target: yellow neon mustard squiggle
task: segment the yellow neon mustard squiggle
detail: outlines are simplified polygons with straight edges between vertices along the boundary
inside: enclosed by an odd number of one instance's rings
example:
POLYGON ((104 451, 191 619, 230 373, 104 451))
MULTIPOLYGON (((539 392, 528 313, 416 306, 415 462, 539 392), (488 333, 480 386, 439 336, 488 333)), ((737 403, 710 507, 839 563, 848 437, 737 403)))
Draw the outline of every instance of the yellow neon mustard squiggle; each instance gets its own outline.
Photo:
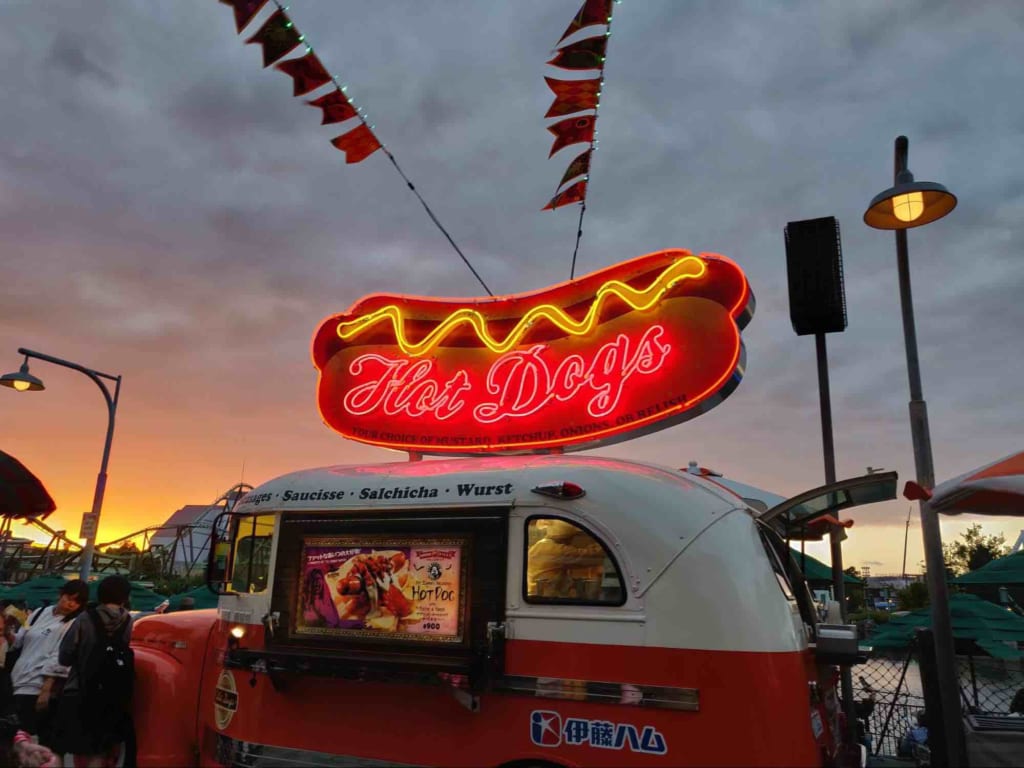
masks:
POLYGON ((401 309, 395 305, 389 305, 351 321, 339 323, 337 333, 342 340, 349 340, 381 320, 390 319, 393 326, 398 346, 406 355, 417 356, 425 354, 437 346, 448 332, 457 325, 465 323, 472 326, 483 343, 492 351, 501 354, 515 347, 536 321, 544 317, 569 335, 583 335, 589 333, 597 323, 601 307, 609 296, 618 296, 635 310, 643 311, 654 305, 664 293, 683 280, 702 277, 708 269, 702 260, 692 255, 670 264, 645 290, 637 290, 619 280, 612 280, 602 285, 585 317, 580 321, 575 320, 560 308, 549 303, 532 307, 502 341, 498 341, 489 334, 485 317, 479 311, 467 307, 456 310, 419 342, 410 342, 404 335, 401 309))

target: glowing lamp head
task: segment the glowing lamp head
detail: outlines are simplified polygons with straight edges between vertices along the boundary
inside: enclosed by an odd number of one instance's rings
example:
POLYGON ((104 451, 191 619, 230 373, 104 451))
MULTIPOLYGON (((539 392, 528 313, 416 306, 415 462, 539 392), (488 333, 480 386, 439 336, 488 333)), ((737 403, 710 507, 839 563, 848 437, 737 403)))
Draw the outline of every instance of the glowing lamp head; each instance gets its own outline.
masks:
POLYGON ((6 386, 17 391, 36 391, 45 389, 41 380, 29 373, 27 357, 17 373, 10 373, 0 376, 0 385, 6 386))
POLYGON ((895 185, 874 197, 863 217, 866 224, 874 228, 891 230, 906 229, 924 225, 943 217, 955 208, 958 199, 942 185, 930 182, 916 182, 909 171, 903 170, 897 177, 895 185))
POLYGON ((229 633, 234 639, 239 640, 243 638, 246 634, 246 630, 244 626, 239 625, 235 625, 230 629, 229 633))

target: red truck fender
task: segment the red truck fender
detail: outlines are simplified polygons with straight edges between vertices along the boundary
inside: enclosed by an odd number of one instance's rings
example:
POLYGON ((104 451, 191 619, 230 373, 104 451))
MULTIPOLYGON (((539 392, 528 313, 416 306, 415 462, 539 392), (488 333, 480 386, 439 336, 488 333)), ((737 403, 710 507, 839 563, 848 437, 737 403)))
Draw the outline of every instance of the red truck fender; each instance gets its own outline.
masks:
POLYGON ((133 626, 132 645, 135 655, 135 684, 133 705, 139 766, 189 766, 198 764, 199 746, 199 695, 204 666, 207 662, 210 638, 217 621, 217 610, 209 609, 143 617, 133 626))

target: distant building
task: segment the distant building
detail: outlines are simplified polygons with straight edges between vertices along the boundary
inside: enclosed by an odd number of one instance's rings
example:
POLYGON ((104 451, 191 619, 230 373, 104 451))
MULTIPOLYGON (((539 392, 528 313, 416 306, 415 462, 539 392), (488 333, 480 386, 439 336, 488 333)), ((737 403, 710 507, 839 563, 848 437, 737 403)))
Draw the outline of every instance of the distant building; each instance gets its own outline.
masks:
POLYGON ((912 583, 922 581, 923 575, 909 575, 905 576, 900 575, 880 575, 876 576, 870 575, 865 576, 865 601, 868 607, 877 610, 896 610, 896 596, 898 592, 912 583))
POLYGON ((154 554, 159 552, 174 561, 169 569, 176 573, 195 572, 196 568, 201 569, 205 566, 213 524, 218 515, 233 507, 234 503, 253 487, 246 484, 239 484, 227 491, 212 504, 202 505, 186 505, 172 514, 149 539, 149 547, 154 554))
POLYGON ((167 557, 174 558, 172 570, 176 573, 181 573, 205 562, 213 520, 222 510, 221 506, 205 505, 186 505, 173 513, 160 527, 159 531, 148 539, 151 551, 164 553, 167 557))

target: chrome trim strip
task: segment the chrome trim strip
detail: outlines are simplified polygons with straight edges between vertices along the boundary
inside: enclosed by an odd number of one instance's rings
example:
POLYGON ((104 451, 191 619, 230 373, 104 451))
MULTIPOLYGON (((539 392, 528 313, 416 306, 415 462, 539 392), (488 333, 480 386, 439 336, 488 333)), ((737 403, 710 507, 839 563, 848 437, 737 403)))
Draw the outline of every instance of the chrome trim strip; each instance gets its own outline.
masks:
POLYGON ((293 766, 325 768, 384 768, 405 766, 412 768, 411 764, 347 755, 338 755, 299 749, 258 744, 234 739, 225 735, 217 734, 217 760, 223 765, 233 768, 289 768, 293 766))
MULTIPOLYGON (((532 619, 579 621, 619 622, 626 623, 645 623, 646 619, 645 614, 639 614, 621 613, 621 607, 613 607, 611 611, 607 612, 565 611, 539 610, 532 608, 511 609, 506 612, 506 620, 527 618, 532 619)), ((547 604, 545 608, 562 608, 556 604, 547 604)), ((594 609, 598 609, 602 607, 595 604, 594 609)))
POLYGON ((699 711, 699 689, 645 685, 523 676, 505 676, 494 686, 497 691, 530 695, 542 698, 607 703, 648 708, 660 708, 685 711, 699 711))
POLYGON ((256 623, 253 619, 253 612, 251 609, 223 608, 218 608, 218 618, 225 623, 249 624, 256 623))

